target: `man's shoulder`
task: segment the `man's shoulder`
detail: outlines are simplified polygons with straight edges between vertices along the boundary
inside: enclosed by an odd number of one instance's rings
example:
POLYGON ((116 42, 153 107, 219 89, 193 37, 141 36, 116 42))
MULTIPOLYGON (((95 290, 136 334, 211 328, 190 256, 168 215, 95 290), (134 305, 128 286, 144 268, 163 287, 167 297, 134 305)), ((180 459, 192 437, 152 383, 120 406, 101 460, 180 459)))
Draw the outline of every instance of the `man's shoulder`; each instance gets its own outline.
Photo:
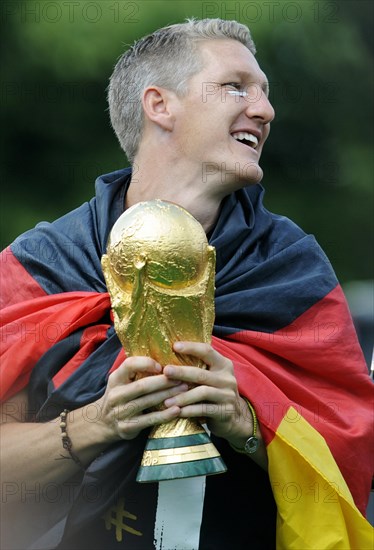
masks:
POLYGON ((20 235, 11 246, 15 249, 18 244, 26 241, 52 239, 56 245, 67 246, 74 242, 81 245, 91 246, 92 239, 99 240, 99 248, 105 248, 108 232, 115 221, 122 212, 124 189, 131 170, 128 168, 115 171, 98 177, 95 183, 95 195, 88 201, 73 209, 51 222, 41 221, 32 229, 20 235))
POLYGON ((122 170, 96 178, 96 194, 90 201, 85 203, 52 222, 41 222, 34 228, 20 235, 12 244, 10 248, 14 256, 48 293, 53 293, 70 290, 103 290, 105 286, 102 280, 100 259, 105 250, 110 230, 113 224, 122 212, 126 183, 130 170, 122 170))

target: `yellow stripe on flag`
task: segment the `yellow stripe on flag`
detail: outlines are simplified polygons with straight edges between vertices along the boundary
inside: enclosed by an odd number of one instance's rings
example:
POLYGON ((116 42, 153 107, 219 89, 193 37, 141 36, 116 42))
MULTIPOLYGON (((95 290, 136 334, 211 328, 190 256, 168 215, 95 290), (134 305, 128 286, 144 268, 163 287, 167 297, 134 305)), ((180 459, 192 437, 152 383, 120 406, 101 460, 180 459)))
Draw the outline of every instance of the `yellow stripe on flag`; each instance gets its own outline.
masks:
MULTIPOLYGON (((349 550, 374 550, 374 530, 355 505, 348 487, 324 439, 294 408, 290 407, 278 428, 275 436, 267 448, 269 460, 269 474, 278 511, 277 522, 277 550, 326 550, 330 549, 349 550)), ((357 475, 360 475, 358 464, 357 475)))

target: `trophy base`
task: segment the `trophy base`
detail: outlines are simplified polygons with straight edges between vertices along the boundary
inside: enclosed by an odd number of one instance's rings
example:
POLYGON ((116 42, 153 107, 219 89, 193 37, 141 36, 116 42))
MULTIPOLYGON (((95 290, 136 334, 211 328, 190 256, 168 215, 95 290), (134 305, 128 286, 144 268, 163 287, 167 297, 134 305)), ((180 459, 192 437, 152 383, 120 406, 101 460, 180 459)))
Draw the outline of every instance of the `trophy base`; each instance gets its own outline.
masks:
POLYGON ((223 473, 227 471, 226 465, 204 429, 196 423, 189 420, 188 435, 182 435, 162 437, 158 437, 158 430, 162 430, 165 425, 160 426, 152 433, 147 441, 141 465, 136 478, 137 482, 143 483, 208 475, 223 473))

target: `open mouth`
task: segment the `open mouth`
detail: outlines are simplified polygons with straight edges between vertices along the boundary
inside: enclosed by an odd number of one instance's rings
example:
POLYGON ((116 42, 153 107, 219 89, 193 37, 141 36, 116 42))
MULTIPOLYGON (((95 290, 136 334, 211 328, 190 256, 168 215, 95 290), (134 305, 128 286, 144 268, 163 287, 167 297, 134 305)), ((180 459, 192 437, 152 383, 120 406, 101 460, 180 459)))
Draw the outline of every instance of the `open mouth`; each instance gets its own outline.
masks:
POLYGON ((254 149, 256 149, 258 145, 258 138, 252 134, 247 132, 234 132, 236 133, 231 134, 234 139, 254 149))

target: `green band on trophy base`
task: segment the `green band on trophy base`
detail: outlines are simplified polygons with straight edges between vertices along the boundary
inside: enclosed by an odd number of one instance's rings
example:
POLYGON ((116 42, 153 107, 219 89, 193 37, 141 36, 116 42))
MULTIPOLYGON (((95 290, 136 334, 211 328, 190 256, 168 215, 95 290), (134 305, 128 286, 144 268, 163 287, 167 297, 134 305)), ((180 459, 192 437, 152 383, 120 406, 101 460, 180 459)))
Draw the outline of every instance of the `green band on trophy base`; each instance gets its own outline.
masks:
POLYGON ((207 475, 218 474, 227 471, 227 468, 219 455, 218 457, 181 463, 163 465, 145 466, 141 466, 139 469, 136 481, 142 483, 176 479, 207 475))
POLYGON ((147 441, 143 457, 137 478, 137 482, 154 482, 172 479, 216 474, 225 472, 227 469, 218 451, 211 441, 204 429, 202 432, 188 435, 182 435, 174 437, 150 438, 147 441))
POLYGON ((164 449, 198 445, 210 443, 210 439, 206 432, 204 431, 197 434, 182 436, 175 437, 155 438, 150 438, 147 443, 146 449, 149 450, 164 449))

